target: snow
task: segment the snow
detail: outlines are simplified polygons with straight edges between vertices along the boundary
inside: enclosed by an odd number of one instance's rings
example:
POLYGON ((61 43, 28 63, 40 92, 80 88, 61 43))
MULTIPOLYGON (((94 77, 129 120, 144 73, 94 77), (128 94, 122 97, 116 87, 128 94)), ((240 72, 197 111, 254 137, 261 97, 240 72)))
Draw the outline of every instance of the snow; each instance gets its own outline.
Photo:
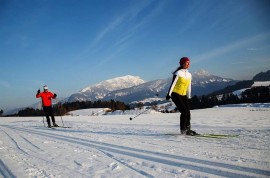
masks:
POLYGON ((255 81, 253 85, 251 86, 253 87, 257 87, 266 86, 270 86, 270 81, 255 81))
POLYGON ((203 69, 201 69, 199 70, 194 72, 194 74, 200 76, 204 77, 207 76, 211 76, 211 74, 207 71, 203 69))
POLYGON ((237 90, 233 92, 233 94, 239 97, 241 97, 241 94, 248 89, 251 89, 249 88, 242 88, 244 89, 237 90))
POLYGON ((103 115, 107 112, 111 110, 108 108, 96 108, 94 109, 83 109, 69 112, 68 114, 74 116, 98 116, 103 115))
POLYGON ((257 110, 261 108, 270 108, 270 103, 244 103, 240 104, 234 104, 222 105, 218 107, 249 107, 257 109, 257 110))
POLYGON ((138 101, 134 101, 129 104, 133 104, 142 103, 144 104, 147 103, 151 103, 157 101, 155 102, 160 101, 164 101, 164 98, 158 97, 152 98, 154 97, 150 98, 146 98, 142 100, 138 101))
MULTIPOLYGON (((63 116, 64 125, 72 128, 61 128, 51 129, 43 127, 42 117, 0 117, 0 177, 17 177, 24 178, 35 177, 39 178, 48 177, 52 178, 103 177, 160 177, 164 178, 177 177, 270 177, 270 112, 269 103, 259 105, 265 107, 255 107, 247 104, 241 106, 221 107, 199 110, 192 110, 192 128, 200 133, 231 134, 236 134, 240 136, 226 139, 200 138, 180 135, 176 136, 170 136, 165 134, 179 132, 179 113, 163 114, 143 114, 130 121, 129 118, 136 115, 71 116, 63 116)), ((56 116, 57 124, 62 125, 61 118, 56 116)))
POLYGON ((143 80, 138 76, 125 75, 127 76, 118 77, 111 79, 106 80, 94 85, 92 85, 81 90, 81 93, 90 92, 94 92, 92 91, 96 88, 104 88, 109 91, 120 90, 118 89, 128 88, 134 86, 135 86, 139 85, 146 82, 143 80))

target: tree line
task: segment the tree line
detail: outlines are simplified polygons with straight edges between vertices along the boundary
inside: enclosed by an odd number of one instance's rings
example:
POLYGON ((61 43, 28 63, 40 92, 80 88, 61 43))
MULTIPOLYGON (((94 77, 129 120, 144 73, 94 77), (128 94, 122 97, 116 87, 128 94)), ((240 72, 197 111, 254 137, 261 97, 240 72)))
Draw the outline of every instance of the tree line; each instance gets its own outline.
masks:
POLYGON ((232 93, 233 92, 229 93, 217 95, 208 95, 206 96, 204 95, 200 97, 196 96, 193 96, 191 100, 191 109, 197 109, 210 108, 214 106, 230 104, 250 103, 269 103, 270 101, 270 91, 269 87, 255 87, 246 90, 239 95, 241 96, 238 96, 232 93))
MULTIPOLYGON (((58 104, 53 105, 53 111, 55 115, 55 116, 59 116, 66 115, 68 112, 81 109, 98 108, 109 108, 113 111, 118 110, 128 110, 130 109, 129 105, 126 105, 125 103, 118 101, 111 100, 109 101, 103 101, 100 100, 96 101, 78 101, 70 103, 63 103, 63 104, 59 102, 58 104)), ((30 116, 43 116, 44 114, 43 110, 41 109, 26 108, 24 109, 19 111, 17 114, 9 115, 7 116, 19 116, 23 117, 30 116)))
MULTIPOLYGON (((204 95, 200 97, 196 96, 196 95, 191 98, 190 103, 191 109, 200 109, 209 108, 220 105, 232 104, 249 103, 270 103, 270 87, 253 87, 255 88, 248 89, 243 92, 238 96, 231 92, 224 94, 218 94, 204 95)), ((68 112, 81 109, 96 108, 109 108, 113 111, 118 110, 129 110, 130 106, 122 102, 113 100, 107 101, 103 101, 100 100, 96 101, 84 101, 80 102, 78 101, 70 103, 62 103, 64 104, 59 103, 54 105, 53 108, 54 114, 57 116, 62 116, 67 114, 68 112)), ((42 109, 25 108, 27 109, 20 110, 17 114, 9 115, 7 116, 44 116, 42 109)), ((0 116, 3 116, 3 110, 0 110, 0 116)), ((144 105, 140 103, 136 107, 141 107, 144 105)), ((158 103, 153 103, 154 106, 158 103)))

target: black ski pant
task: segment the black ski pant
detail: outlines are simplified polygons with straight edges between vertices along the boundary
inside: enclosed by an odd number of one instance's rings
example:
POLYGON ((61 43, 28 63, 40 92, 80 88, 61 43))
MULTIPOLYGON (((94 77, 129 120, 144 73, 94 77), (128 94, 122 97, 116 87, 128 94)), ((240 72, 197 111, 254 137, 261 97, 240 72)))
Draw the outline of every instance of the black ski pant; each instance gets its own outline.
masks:
POLYGON ((52 111, 52 106, 43 106, 43 110, 45 114, 47 120, 48 126, 51 126, 50 119, 50 115, 53 123, 54 124, 55 123, 55 119, 52 111))
POLYGON ((180 130, 182 131, 186 130, 190 130, 190 119, 191 121, 190 109, 187 96, 183 96, 173 92, 171 95, 172 100, 175 104, 177 108, 181 114, 180 115, 180 130))

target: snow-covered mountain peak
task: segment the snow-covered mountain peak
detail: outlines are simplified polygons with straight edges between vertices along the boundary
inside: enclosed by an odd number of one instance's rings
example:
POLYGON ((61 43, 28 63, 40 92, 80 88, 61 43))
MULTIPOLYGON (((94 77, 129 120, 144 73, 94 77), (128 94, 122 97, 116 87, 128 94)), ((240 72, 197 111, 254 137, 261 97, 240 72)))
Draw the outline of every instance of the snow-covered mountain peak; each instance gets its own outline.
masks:
POLYGON ((103 84, 107 85, 107 84, 120 86, 122 88, 126 88, 138 85, 146 82, 143 80, 138 76, 125 75, 127 76, 118 77, 101 82, 98 84, 96 85, 105 85, 103 84), (124 86, 124 87, 121 86, 125 85, 124 86))
POLYGON ((207 77, 212 75, 207 71, 202 69, 199 70, 195 72, 194 71, 194 75, 200 76, 203 77, 207 77))
POLYGON ((100 88, 105 89, 109 91, 120 90, 118 89, 128 88, 134 86, 140 85, 141 84, 146 82, 138 76, 125 75, 127 76, 118 77, 111 79, 106 80, 99 83, 85 88, 80 91, 80 92, 84 93, 85 92, 90 92, 94 89, 96 89, 100 88))
MULTIPOLYGON (((143 100, 147 98, 156 98, 158 93, 161 98, 166 96, 166 94, 171 83, 171 78, 161 80, 157 80, 146 82, 137 76, 126 75, 126 76, 119 77, 103 81, 97 84, 88 87, 84 89, 77 93, 71 95, 67 100, 68 102, 81 101, 109 100, 113 99, 114 100, 121 101, 126 103, 130 103, 134 101, 139 101, 143 100)), ((231 80, 224 79, 220 77, 215 76, 204 70, 201 70, 192 75, 193 95, 200 95, 212 92, 219 89, 223 88, 229 84, 231 80)))
POLYGON ((193 73, 192 78, 192 84, 199 85, 203 86, 204 85, 211 83, 215 83, 216 82, 220 83, 220 84, 225 82, 226 83, 231 82, 229 81, 234 81, 231 79, 223 78, 209 73, 208 71, 201 69, 193 73))

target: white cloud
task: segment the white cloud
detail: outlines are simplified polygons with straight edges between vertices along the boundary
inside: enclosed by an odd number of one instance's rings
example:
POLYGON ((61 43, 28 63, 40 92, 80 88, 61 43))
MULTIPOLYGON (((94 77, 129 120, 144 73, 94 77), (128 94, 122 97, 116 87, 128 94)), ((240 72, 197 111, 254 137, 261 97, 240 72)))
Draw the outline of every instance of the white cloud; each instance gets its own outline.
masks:
MULTIPOLYGON (((142 1, 142 3, 141 3, 131 7, 133 8, 127 10, 121 15, 117 17, 97 35, 96 39, 92 42, 90 46, 93 47, 104 39, 108 33, 110 33, 116 29, 119 28, 123 27, 126 23, 135 22, 138 17, 142 11, 143 11, 150 6, 153 1, 142 1)), ((156 5, 148 14, 143 17, 143 19, 130 28, 120 37, 118 41, 115 42, 113 46, 121 45, 122 44, 135 35, 136 31, 139 29, 162 11, 165 2, 161 2, 156 5)))
MULTIPOLYGON (((165 2, 161 2, 163 3, 158 3, 148 14, 144 16, 142 20, 138 23, 134 23, 135 25, 130 28, 118 38, 118 40, 114 42, 115 43, 110 46, 115 48, 114 52, 110 53, 109 56, 104 57, 104 59, 100 61, 99 60, 98 66, 102 65, 113 59, 116 56, 123 51, 134 36, 141 28, 155 17, 162 11, 165 2)), ((144 1, 143 3, 133 7, 132 9, 127 10, 127 12, 117 18, 101 32, 100 32, 98 36, 91 45, 91 47, 93 47, 97 44, 99 43, 106 38, 106 35, 116 29, 116 28, 120 28, 127 23, 131 23, 136 22, 136 20, 141 12, 145 10, 152 2, 150 1, 144 1)))
POLYGON ((270 32, 266 32, 268 33, 264 33, 253 36, 248 38, 233 42, 225 46, 220 47, 206 53, 202 54, 198 56, 194 56, 193 59, 194 59, 194 63, 203 61, 219 57, 231 52, 247 46, 249 45, 253 45, 255 43, 265 40, 270 39, 270 32))
POLYGON ((103 39, 108 33, 112 31, 124 21, 124 17, 118 17, 97 35, 96 39, 92 42, 90 46, 93 47, 103 39))

